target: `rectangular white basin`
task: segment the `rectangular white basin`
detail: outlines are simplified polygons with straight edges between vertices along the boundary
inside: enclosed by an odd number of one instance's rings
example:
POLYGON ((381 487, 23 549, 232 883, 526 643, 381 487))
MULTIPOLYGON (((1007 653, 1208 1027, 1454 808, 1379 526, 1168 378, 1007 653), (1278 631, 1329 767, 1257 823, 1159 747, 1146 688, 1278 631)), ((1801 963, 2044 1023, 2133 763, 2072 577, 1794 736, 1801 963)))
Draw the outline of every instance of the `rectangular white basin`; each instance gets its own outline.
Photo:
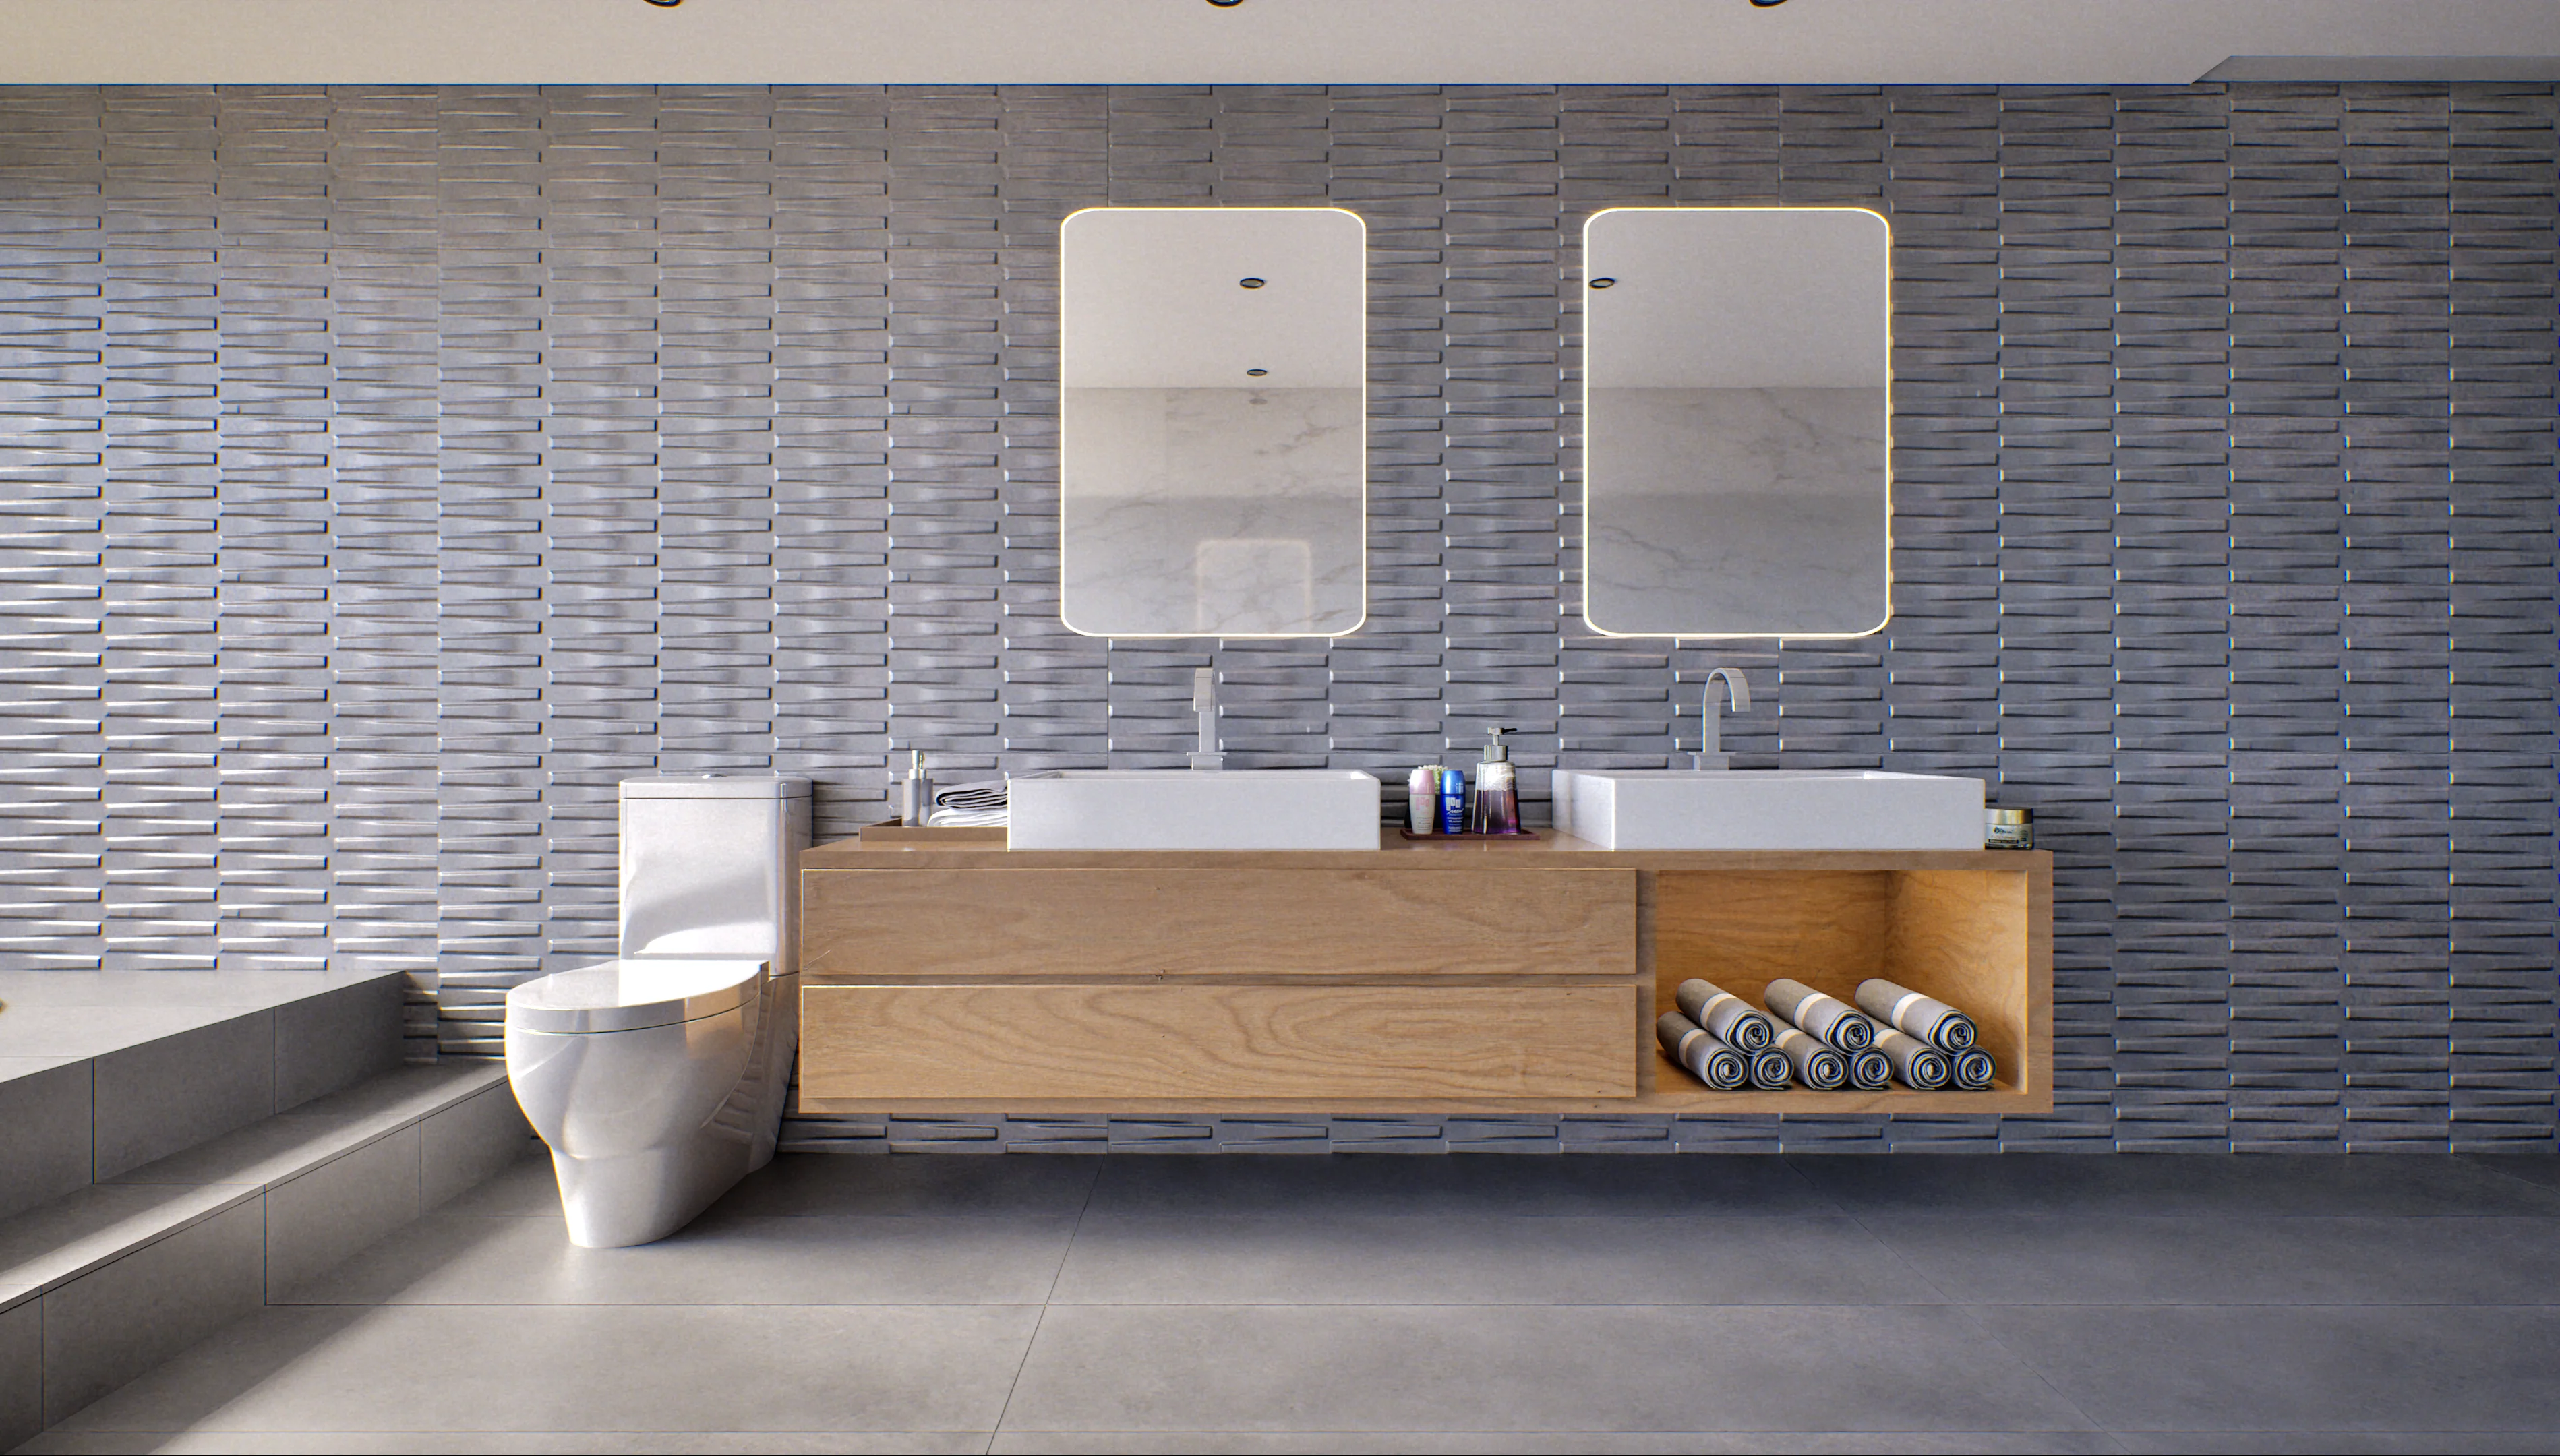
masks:
POLYGON ((1376 850, 1380 840, 1380 781, 1369 773, 1353 770, 1070 770, 1009 779, 1009 849, 1020 850, 1376 850))
POLYGON ((1984 848, 1986 789, 1980 779, 1854 770, 1781 770, 1697 771, 1671 770, 1557 770, 1553 776, 1553 819, 1558 830, 1607 850, 1979 850, 1984 848))

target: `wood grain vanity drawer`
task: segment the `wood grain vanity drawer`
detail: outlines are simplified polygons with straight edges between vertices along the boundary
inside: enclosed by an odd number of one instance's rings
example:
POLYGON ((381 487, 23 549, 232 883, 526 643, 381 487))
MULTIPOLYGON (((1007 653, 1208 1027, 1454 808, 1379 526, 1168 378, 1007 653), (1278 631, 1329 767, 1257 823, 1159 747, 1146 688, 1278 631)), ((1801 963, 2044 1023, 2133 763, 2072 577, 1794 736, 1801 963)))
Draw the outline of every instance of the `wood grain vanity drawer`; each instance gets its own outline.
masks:
POLYGON ((1382 870, 1169 869, 1004 869, 810 871, 803 876, 803 973, 816 982, 861 982, 996 976, 1067 980, 1095 976, 1352 976, 1383 981, 1420 975, 1629 977, 1636 959, 1636 874, 1627 870, 1516 870, 1500 875, 1382 870))
POLYGON ((855 1099, 1476 1097, 1632 1097, 1638 1088, 1628 1035, 1636 1014, 1635 986, 1327 986, 1177 984, 1100 986, 1017 985, 805 985, 800 1095, 811 1103, 855 1099))

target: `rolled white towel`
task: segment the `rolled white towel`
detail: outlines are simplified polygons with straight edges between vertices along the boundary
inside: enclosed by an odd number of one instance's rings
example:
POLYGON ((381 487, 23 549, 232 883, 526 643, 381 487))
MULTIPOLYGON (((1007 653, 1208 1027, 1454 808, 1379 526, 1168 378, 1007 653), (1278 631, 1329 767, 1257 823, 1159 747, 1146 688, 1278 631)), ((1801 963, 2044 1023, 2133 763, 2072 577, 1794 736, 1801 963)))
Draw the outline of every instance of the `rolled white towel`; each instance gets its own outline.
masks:
POLYGON ((1970 1017, 1945 1003, 1886 980, 1869 978, 1857 986, 1854 999, 1858 1008, 1880 1022, 1926 1043, 1951 1055, 1972 1048, 1978 1040, 1978 1028, 1970 1017))
POLYGON ((1880 1052, 1870 1048, 1847 1055, 1849 1069, 1848 1084, 1852 1089, 1864 1091, 1886 1090, 1890 1085, 1891 1067, 1889 1059, 1880 1052))
POLYGON ((1887 1030, 1877 1040, 1876 1050, 1887 1057, 1897 1078, 1915 1089, 1934 1090, 1946 1086, 1950 1073, 1949 1060, 1945 1054, 1926 1043, 1899 1031, 1887 1030))
POLYGON ((1685 979, 1676 989, 1676 1000, 1682 1014, 1720 1041, 1743 1052, 1755 1052, 1773 1046, 1776 1032, 1769 1021, 1742 999, 1702 979, 1685 979))
POLYGON ((1785 1054, 1773 1046, 1748 1055, 1751 1083, 1756 1088, 1766 1090, 1784 1090, 1791 1084, 1791 1065, 1785 1054))
POLYGON ((1792 1026, 1778 1033, 1775 1048, 1786 1056, 1796 1079, 1815 1090, 1832 1090, 1840 1088, 1846 1080, 1848 1069, 1846 1058, 1837 1050, 1792 1026))
POLYGON ((1977 1048, 1958 1052, 1952 1057, 1951 1084, 1959 1089, 1972 1091, 1989 1090, 1995 1084, 1996 1068, 1993 1058, 1986 1052, 1977 1048))
POLYGON ((1874 1045, 1874 1025, 1846 1003, 1791 979, 1782 978, 1769 983, 1763 995, 1771 1011, 1789 1023, 1845 1052, 1854 1052, 1874 1045))
POLYGON ((1657 1020, 1658 1039, 1665 1050, 1708 1086, 1717 1090, 1736 1090, 1748 1082, 1748 1069, 1743 1056, 1679 1013, 1666 1013, 1657 1020))

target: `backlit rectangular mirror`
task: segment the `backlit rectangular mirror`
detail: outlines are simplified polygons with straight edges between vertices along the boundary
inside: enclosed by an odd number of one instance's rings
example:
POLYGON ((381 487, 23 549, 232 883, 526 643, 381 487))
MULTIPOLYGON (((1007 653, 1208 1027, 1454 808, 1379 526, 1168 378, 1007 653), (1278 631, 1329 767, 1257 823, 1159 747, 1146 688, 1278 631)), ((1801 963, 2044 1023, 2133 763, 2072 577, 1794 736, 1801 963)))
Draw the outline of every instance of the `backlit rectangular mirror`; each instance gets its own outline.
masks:
POLYGON ((1889 616, 1890 233, 1883 217, 1853 208, 1629 208, 1596 213, 1584 227, 1585 620, 1603 635, 1705 637, 1853 637, 1878 631, 1889 616))
POLYGON ((1061 227, 1061 618, 1072 631, 1097 636, 1333 637, 1355 631, 1365 617, 1365 228, 1355 214, 1335 209, 1100 208, 1071 214, 1061 227))

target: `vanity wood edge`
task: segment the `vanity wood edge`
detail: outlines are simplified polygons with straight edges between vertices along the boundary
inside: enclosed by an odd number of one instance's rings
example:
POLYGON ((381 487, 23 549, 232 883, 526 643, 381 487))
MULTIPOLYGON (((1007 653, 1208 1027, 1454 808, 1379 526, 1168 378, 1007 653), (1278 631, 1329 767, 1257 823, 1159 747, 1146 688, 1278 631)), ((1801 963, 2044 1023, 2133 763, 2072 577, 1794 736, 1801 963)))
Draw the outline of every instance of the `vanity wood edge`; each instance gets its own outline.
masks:
MULTIPOLYGON (((843 841, 815 848, 804 856, 804 1059, 799 1111, 933 1116, 1016 1114, 1251 1116, 1256 1114, 1643 1113, 1694 1115, 2030 1115, 2051 1111, 2051 854, 2042 851, 1847 852, 1607 851, 1552 833, 1527 844, 1408 841, 1388 830, 1378 852, 1012 852, 983 839, 843 841), (1078 1096, 832 1096, 812 1094, 810 1052, 829 1057, 830 988, 1056 987, 1062 979, 1085 985, 1286 987, 1429 985, 1436 994, 1458 996, 1470 987, 1629 986, 1635 992, 1631 1095, 1078 1096), (1066 977, 992 964, 961 976, 949 960, 900 975, 829 962, 825 943, 870 940, 859 925, 831 926, 827 906, 843 875, 871 872, 1219 871, 1360 871, 1349 880, 1377 887, 1377 873, 1505 878, 1518 871, 1635 872, 1631 954, 1622 972, 1580 961, 1561 976, 1455 964, 1435 973, 1410 967, 1370 974, 1222 974, 1212 968, 1086 968, 1066 977), (1765 973, 1792 974, 1788 957, 1836 955, 1819 932, 1833 924, 1870 955, 1933 957, 1951 973, 1983 943, 1997 952, 1974 973, 1991 979, 1946 999, 2015 998, 2007 1013, 1985 1016, 1987 1036, 2008 1040, 1992 1091, 1711 1092, 1655 1049, 1651 1023, 1680 974, 1684 930, 1764 941, 1744 948, 1765 973), (1735 908, 1698 925, 1700 896, 1735 908), (1673 890, 1668 926, 1657 923, 1666 874, 1673 890), (1934 927, 1948 916, 1973 921, 1952 931, 1934 927)), ((1454 902, 1503 892, 1497 886, 1418 893, 1421 900, 1454 902)), ((1752 997, 1770 974, 1719 972, 1752 997)), ((1615 938, 1616 928, 1593 923, 1586 930, 1615 938)))

